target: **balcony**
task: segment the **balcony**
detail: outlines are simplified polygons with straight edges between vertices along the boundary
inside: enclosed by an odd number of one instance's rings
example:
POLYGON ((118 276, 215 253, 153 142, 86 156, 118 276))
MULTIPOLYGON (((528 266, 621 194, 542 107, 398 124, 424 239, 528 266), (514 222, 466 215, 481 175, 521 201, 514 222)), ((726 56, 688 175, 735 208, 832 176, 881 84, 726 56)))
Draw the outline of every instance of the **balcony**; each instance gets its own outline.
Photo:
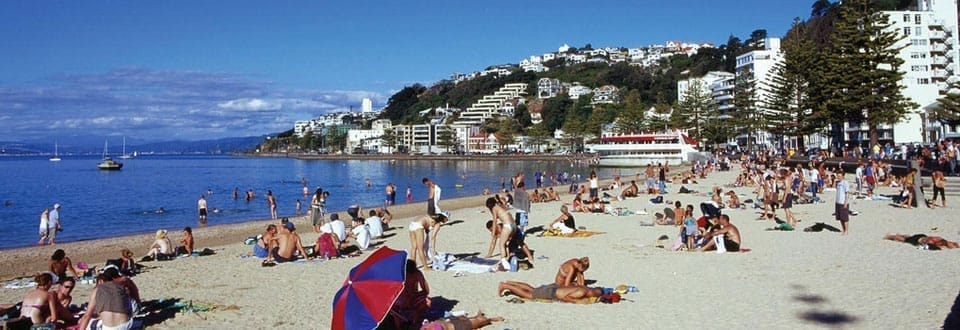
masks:
POLYGON ((944 27, 944 21, 943 19, 933 18, 933 15, 929 15, 927 19, 927 25, 931 27, 944 27))
POLYGON ((946 92, 949 88, 949 84, 945 82, 939 82, 936 84, 940 92, 946 92))
POLYGON ((940 66, 948 64, 947 63, 947 58, 944 56, 933 56, 931 59, 931 63, 934 65, 940 65, 940 66))
POLYGON ((945 44, 935 44, 931 45, 931 52, 938 53, 943 53, 947 51, 947 48, 945 44))
POLYGON ((946 38, 946 33, 943 31, 929 31, 928 37, 932 40, 942 40, 946 38))
POLYGON ((941 70, 937 69, 939 70, 931 70, 931 76, 934 78, 939 78, 944 79, 947 77, 947 73, 946 70, 941 70))

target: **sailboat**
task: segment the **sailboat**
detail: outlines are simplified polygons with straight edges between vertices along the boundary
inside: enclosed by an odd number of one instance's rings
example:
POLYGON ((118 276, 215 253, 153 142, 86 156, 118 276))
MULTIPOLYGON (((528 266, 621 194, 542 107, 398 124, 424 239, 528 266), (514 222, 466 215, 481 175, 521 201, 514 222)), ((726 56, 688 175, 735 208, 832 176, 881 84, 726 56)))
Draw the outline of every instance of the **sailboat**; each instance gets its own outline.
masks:
POLYGON ((53 157, 48 159, 50 160, 48 161, 54 162, 58 162, 62 160, 58 155, 58 144, 59 143, 55 142, 55 152, 53 157))
POLYGON ((135 152, 132 154, 127 154, 125 151, 125 136, 123 139, 122 149, 122 153, 120 157, 118 158, 123 159, 132 159, 136 157, 136 153, 135 152))
POLYGON ((97 164, 97 168, 101 170, 120 170, 123 166, 123 164, 115 161, 107 155, 107 141, 105 141, 105 144, 103 156, 103 160, 97 164))

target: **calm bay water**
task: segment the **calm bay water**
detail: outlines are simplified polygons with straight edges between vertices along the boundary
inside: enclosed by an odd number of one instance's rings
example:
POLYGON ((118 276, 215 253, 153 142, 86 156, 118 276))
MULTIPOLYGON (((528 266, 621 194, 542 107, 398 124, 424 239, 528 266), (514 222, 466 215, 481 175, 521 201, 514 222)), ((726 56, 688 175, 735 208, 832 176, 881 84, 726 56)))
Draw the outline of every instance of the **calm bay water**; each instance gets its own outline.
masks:
MULTIPOLYGON (((155 231, 161 228, 175 231, 187 226, 197 226, 196 205, 198 197, 205 194, 210 209, 217 208, 223 212, 209 215, 208 226, 269 218, 269 211, 265 196, 268 189, 277 197, 279 216, 294 216, 296 199, 300 199, 305 211, 310 199, 302 195, 301 178, 306 178, 311 194, 318 186, 332 193, 327 205, 330 210, 342 210, 353 203, 368 206, 384 204, 384 184, 392 182, 398 186, 397 204, 405 203, 405 188, 412 187, 414 201, 426 200, 427 192, 420 179, 429 177, 441 185, 443 199, 479 194, 485 186, 498 191, 502 175, 508 177, 520 171, 527 172, 527 186, 533 186, 533 172, 566 171, 585 174, 592 169, 572 166, 566 161, 443 161, 403 160, 394 162, 377 160, 302 160, 279 158, 252 158, 221 156, 143 156, 132 160, 123 160, 124 166, 121 171, 101 171, 96 169, 97 157, 66 157, 60 162, 52 162, 40 157, 0 157, 0 200, 9 205, 0 207, 0 249, 36 244, 39 219, 42 209, 60 203, 64 231, 58 234, 57 243, 155 231), (249 202, 244 201, 243 194, 251 188, 257 197, 249 202), (232 192, 235 187, 240 189, 240 199, 232 200, 232 192), (162 215, 152 212, 161 207, 166 210, 162 215), (373 184, 371 188, 365 185, 368 178, 373 184)), ((611 177, 607 170, 597 170, 601 177, 611 177)))

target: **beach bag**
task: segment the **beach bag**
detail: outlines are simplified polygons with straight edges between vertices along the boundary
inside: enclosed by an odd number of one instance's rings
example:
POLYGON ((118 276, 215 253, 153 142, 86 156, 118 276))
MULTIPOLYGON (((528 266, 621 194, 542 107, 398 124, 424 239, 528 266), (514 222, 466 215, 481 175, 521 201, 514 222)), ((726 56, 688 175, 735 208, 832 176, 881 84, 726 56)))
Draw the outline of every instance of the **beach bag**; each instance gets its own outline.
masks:
POLYGON ((318 257, 333 258, 339 256, 339 252, 332 242, 332 238, 330 233, 323 233, 318 237, 316 247, 316 254, 318 257))

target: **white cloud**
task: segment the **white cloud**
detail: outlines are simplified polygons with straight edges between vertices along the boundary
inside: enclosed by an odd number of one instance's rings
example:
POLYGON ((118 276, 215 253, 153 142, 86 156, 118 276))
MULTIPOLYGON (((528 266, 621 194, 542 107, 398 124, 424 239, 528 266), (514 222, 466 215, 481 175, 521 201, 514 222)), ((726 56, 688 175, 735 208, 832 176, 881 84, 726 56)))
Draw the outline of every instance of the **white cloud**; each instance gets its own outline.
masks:
POLYGON ((272 102, 257 98, 246 98, 242 99, 237 99, 217 104, 219 107, 233 110, 248 111, 266 111, 279 110, 282 104, 278 103, 272 102))

